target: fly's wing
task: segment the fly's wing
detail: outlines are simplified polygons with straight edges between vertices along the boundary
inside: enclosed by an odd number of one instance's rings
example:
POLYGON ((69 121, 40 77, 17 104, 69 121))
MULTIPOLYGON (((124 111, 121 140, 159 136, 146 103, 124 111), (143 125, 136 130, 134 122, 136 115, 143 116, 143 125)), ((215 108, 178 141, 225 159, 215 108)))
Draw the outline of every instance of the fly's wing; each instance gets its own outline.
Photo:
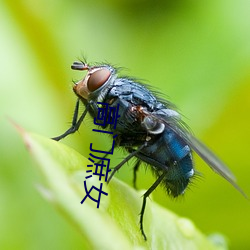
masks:
POLYGON ((241 194, 247 198, 248 198, 241 188, 237 185, 235 176, 233 174, 225 164, 209 149, 201 142, 196 138, 190 134, 186 134, 181 136, 194 151, 210 166, 213 170, 224 178, 236 188, 241 194))
POLYGON ((247 198, 248 198, 244 192, 242 190, 236 183, 236 178, 226 165, 209 149, 201 142, 191 134, 182 122, 178 116, 174 115, 169 115, 169 111, 167 111, 167 115, 163 115, 161 111, 158 115, 156 111, 156 113, 152 114, 153 117, 161 123, 162 123, 167 127, 168 127, 172 130, 183 140, 211 167, 214 171, 220 175, 235 187, 241 194, 247 198))

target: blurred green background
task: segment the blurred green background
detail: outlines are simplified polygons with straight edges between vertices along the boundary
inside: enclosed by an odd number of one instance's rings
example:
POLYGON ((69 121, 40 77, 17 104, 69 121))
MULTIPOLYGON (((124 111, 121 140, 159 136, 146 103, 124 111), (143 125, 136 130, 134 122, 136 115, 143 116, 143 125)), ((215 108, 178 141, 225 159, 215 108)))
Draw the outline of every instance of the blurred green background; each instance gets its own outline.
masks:
MULTIPOLYGON (((0 1, 0 8, 0 145, 0 249, 80 249, 82 242, 81 235, 49 204, 36 191, 35 186, 41 179, 18 134, 8 120, 8 116, 26 129, 50 137, 59 135, 69 127, 76 99, 72 91, 72 81, 82 78, 82 73, 70 70, 71 63, 82 55, 86 56, 89 62, 107 61, 118 66, 125 66, 124 74, 144 79, 167 96, 177 105, 194 133, 225 161, 236 175, 240 185, 250 197, 249 174, 250 104, 250 1, 245 0, 197 1, 191 0, 163 1, 129 0, 113 1, 58 1, 39 0, 35 1, 0 1)), ((196 167, 203 177, 195 180, 185 196, 175 201, 166 196, 163 189, 159 188, 153 195, 154 200, 182 216, 190 218, 206 235, 217 231, 227 236, 230 243, 230 249, 250 249, 250 203, 229 184, 209 169, 201 160, 196 157, 196 167)), ((86 157, 89 152, 89 143, 93 142, 92 123, 90 119, 81 126, 80 132, 67 138, 62 142, 76 149, 86 157)), ((149 170, 142 168, 138 176, 138 187, 146 189, 154 180, 149 170)), ((132 185, 132 163, 119 170, 117 177, 132 185)), ((124 155, 119 149, 111 159, 114 167, 124 155)), ((108 139, 106 145, 111 145, 108 139)))

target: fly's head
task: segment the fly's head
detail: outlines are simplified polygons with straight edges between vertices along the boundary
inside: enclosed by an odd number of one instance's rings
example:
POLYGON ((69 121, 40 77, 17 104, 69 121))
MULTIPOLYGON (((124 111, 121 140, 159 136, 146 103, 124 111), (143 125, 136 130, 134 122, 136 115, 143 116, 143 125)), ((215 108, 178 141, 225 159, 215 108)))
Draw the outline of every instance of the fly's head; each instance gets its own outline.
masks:
POLYGON ((76 83, 73 89, 76 95, 82 99, 82 98, 86 100, 92 99, 96 99, 101 102, 106 93, 105 91, 106 87, 112 83, 116 77, 116 73, 114 68, 108 65, 93 66, 89 66, 88 64, 81 62, 74 62, 71 67, 72 69, 77 70, 84 70, 88 71, 86 75, 83 79, 76 83))

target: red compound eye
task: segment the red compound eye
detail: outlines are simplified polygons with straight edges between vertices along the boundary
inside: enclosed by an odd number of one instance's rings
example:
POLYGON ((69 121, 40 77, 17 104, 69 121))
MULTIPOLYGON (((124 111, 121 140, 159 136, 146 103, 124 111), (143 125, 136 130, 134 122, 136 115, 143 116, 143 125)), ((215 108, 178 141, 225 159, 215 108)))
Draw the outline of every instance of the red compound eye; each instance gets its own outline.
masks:
POLYGON ((107 81, 110 76, 111 72, 107 69, 103 68, 103 69, 98 70, 93 73, 90 75, 88 80, 87 85, 89 91, 92 92, 98 89, 99 88, 107 81))

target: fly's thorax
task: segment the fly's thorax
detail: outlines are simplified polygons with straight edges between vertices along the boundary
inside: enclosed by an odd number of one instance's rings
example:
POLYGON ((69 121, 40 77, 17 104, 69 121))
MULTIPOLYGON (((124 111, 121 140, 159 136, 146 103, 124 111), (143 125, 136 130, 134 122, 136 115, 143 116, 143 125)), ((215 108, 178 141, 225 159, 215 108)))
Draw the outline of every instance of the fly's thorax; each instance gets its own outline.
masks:
POLYGON ((82 70, 88 70, 87 74, 86 75, 83 79, 76 83, 73 89, 76 95, 82 99, 89 100, 93 100, 102 101, 107 93, 108 87, 109 86, 113 83, 117 76, 114 68, 108 65, 90 67, 84 64, 80 65, 82 67, 80 68, 79 69, 79 64, 77 64, 77 68, 73 63, 72 67, 73 69, 82 70))

